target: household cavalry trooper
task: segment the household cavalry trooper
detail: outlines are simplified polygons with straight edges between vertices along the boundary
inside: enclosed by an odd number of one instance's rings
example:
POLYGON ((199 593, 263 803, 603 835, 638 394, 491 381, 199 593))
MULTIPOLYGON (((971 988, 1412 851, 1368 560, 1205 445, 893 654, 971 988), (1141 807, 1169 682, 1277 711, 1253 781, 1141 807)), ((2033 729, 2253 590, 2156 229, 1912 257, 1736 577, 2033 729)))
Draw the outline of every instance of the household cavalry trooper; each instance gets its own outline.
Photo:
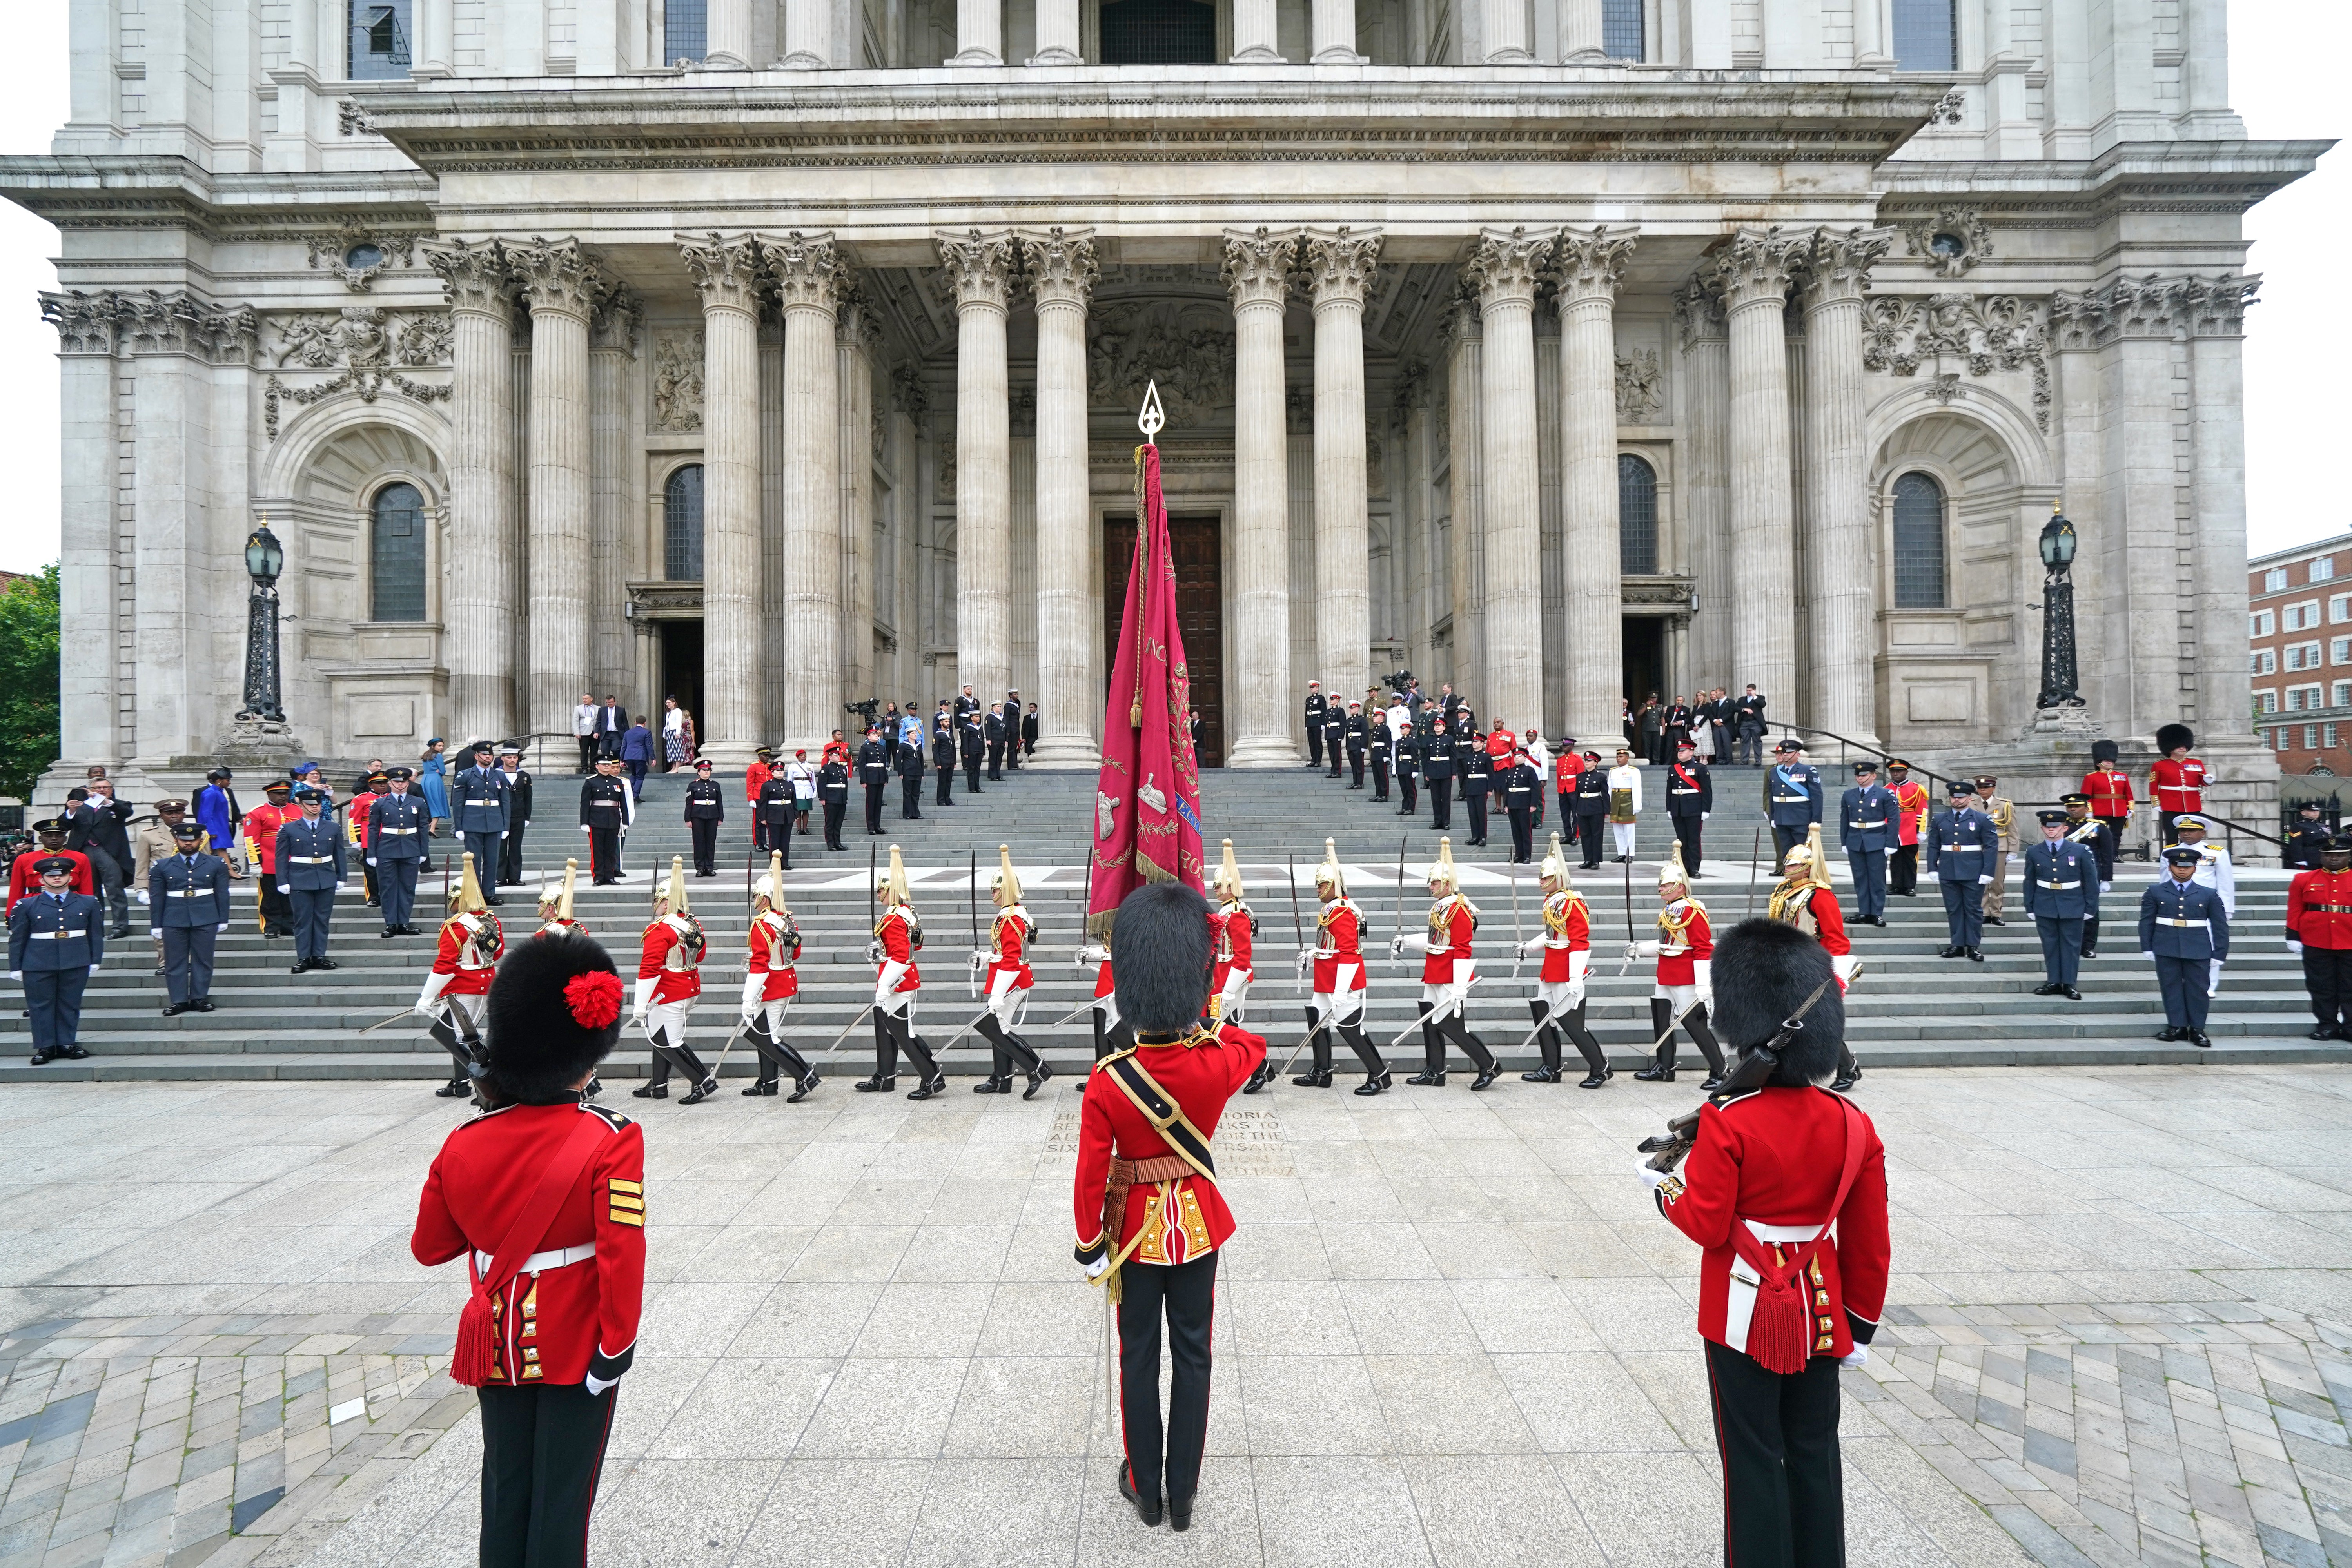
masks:
MULTIPOLYGON (((1334 840, 1327 838, 1325 857, 1314 874, 1319 907, 1318 941, 1313 950, 1302 950, 1297 958, 1303 971, 1311 966, 1311 995, 1305 1011, 1311 1041, 1312 1063, 1308 1070, 1292 1079, 1298 1087, 1330 1087, 1333 1076, 1330 1036, 1336 1032, 1356 1052, 1368 1076, 1354 1090, 1357 1095, 1373 1096, 1391 1087, 1393 1080, 1379 1049, 1362 1031, 1367 977, 1360 947, 1363 921, 1361 910, 1347 895, 1334 840)), ((1260 1070, 1259 1082, 1273 1070, 1270 1066, 1260 1070)))
POLYGON ((1802 746, 1792 738, 1785 738, 1774 747, 1775 763, 1764 770, 1763 796, 1778 857, 1785 857, 1787 850, 1806 837, 1809 827, 1824 820, 1824 789, 1818 769, 1802 760, 1802 746))
POLYGON ((2168 1023, 2156 1037, 2165 1041, 2185 1040, 2195 1047, 2210 1047, 2211 1042, 2204 1033, 2210 996, 2216 992, 2229 948, 2230 919, 2216 890, 2195 880, 2200 858, 2194 847, 2176 847, 2165 850, 2166 874, 2144 892, 2137 921, 2141 952, 2155 963, 2168 1023))
POLYGON ((2352 837, 2336 834, 2321 848, 2319 867, 2298 873, 2290 885, 2284 930, 2287 951, 2299 957, 2316 1023, 2310 1039, 2352 1039, 2352 837))
POLYGON ((438 1098, 457 1098, 473 1094, 478 1049, 488 994, 504 945, 502 926, 485 906, 473 854, 466 851, 459 880, 451 891, 446 915, 439 929, 435 960, 413 1007, 417 1016, 429 1020, 428 1034, 450 1054, 456 1069, 450 1080, 435 1092, 438 1098))
MULTIPOLYGON (((2092 797, 2080 792, 2061 795, 2061 804, 2066 808, 2067 839, 2090 848, 2098 868, 2099 891, 2104 895, 2112 889, 2118 842, 2116 832, 2105 820, 2092 814, 2092 797)), ((2084 918, 2081 958, 2086 961, 2095 957, 2100 921, 2095 910, 2084 918)))
POLYGON ((717 836, 724 818, 724 789, 712 778, 712 763, 709 758, 700 758, 695 763, 695 777, 684 792, 683 820, 689 829, 696 877, 704 878, 714 876, 717 836))
POLYGON ((1948 945, 1937 956, 1981 962, 1982 910, 1981 889, 1991 881, 1991 861, 1999 850, 2000 836, 1989 818, 1971 805, 1977 795, 1972 784, 1957 778, 1947 787, 1950 809, 1933 820, 1927 838, 1927 868, 1940 886, 1948 921, 1948 945))
POLYGON ((2042 841, 2028 845, 2022 859, 2024 910, 2035 921, 2045 964, 2045 983, 2035 990, 2037 995, 2063 995, 2072 1000, 2082 1000, 2076 987, 2086 922, 2096 921, 2101 883, 2095 856, 2084 846, 2069 839, 2067 814, 2063 810, 2044 810, 2038 814, 2042 841))
MULTIPOLYGON (((1091 963, 1097 966, 1090 1014, 1093 1034, 1093 1059, 1097 1064, 1115 1052, 1133 1047, 1133 1033, 1122 1019, 1116 998, 1115 979, 1108 942, 1089 940, 1081 942, 1076 961, 1081 964, 1091 963)), ((1083 1078, 1073 1088, 1083 1094, 1087 1084, 1083 1078)))
POLYGON ((620 777, 620 763, 616 755, 598 758, 595 775, 583 782, 580 810, 580 829, 589 836, 592 882, 598 887, 620 880, 623 841, 634 821, 635 797, 627 783, 620 777))
POLYGON ((1325 726, 1329 704, 1318 680, 1309 680, 1304 706, 1304 726, 1309 754, 1307 766, 1311 769, 1322 767, 1325 726))
POLYGON ((425 862, 432 814, 426 800, 407 791, 414 770, 403 764, 384 771, 390 793, 376 798, 366 817, 364 858, 375 869, 384 938, 421 933, 412 921, 419 871, 425 862))
POLYGON ((1347 787, 1350 790, 1363 790, 1369 731, 1369 724, 1363 713, 1361 700, 1350 700, 1344 725, 1344 734, 1351 780, 1347 787))
POLYGON ((171 826, 177 853, 153 858, 143 893, 150 907, 152 934, 161 946, 170 1000, 162 1016, 173 1017, 188 1011, 210 1012, 215 1009, 209 994, 217 934, 226 930, 230 915, 230 877, 225 862, 204 851, 207 834, 200 823, 182 819, 171 826))
POLYGON ((782 850, 772 849, 768 872, 752 885, 751 916, 748 935, 748 972, 741 995, 744 1030, 759 1057, 759 1076, 740 1092, 749 1098, 778 1095, 780 1073, 789 1069, 795 1087, 786 1102, 800 1102, 820 1083, 819 1075, 803 1055, 782 1039, 782 1030, 787 1006, 798 990, 796 962, 803 946, 802 933, 784 902, 782 850))
POLYGON ((1519 945, 1520 957, 1541 955, 1542 966, 1530 1006, 1543 1062, 1538 1069, 1521 1074, 1523 1081, 1555 1084, 1563 1079, 1560 1029, 1563 1023, 1590 1068, 1580 1088, 1595 1089, 1604 1086, 1614 1071, 1585 1022, 1591 931, 1590 909, 1571 887, 1559 832, 1550 834, 1549 853, 1539 868, 1544 932, 1519 945))
POLYGON ((1670 767, 1667 782, 1667 805, 1671 823, 1686 868, 1695 875, 1700 872, 1703 850, 1702 826, 1709 817, 1713 805, 1711 775, 1706 763, 1698 760, 1696 743, 1686 737, 1675 743, 1676 760, 1670 767))
POLYGON ((1425 1069, 1406 1080, 1412 1084, 1443 1087, 1446 1075, 1445 1042, 1450 1039, 1477 1066, 1473 1090, 1490 1088, 1501 1072, 1499 1062, 1466 1026, 1466 998, 1476 975, 1472 946, 1479 911, 1458 891, 1458 879, 1448 837, 1441 837, 1437 860, 1431 865, 1426 880, 1433 899, 1426 933, 1399 933, 1391 940, 1391 958, 1410 950, 1424 954, 1420 1023, 1425 1055, 1425 1069))
POLYGON ((1022 1098, 1031 1100, 1052 1073, 1038 1053, 1015 1030, 1034 990, 1034 975, 1027 956, 1037 929, 1022 902, 1023 889, 1010 861, 1009 846, 1000 844, 1000 864, 992 882, 994 909, 988 949, 974 951, 972 962, 985 975, 985 1008, 974 1026, 991 1044, 993 1060, 991 1075, 972 1090, 980 1094, 1010 1093, 1016 1066, 1028 1080, 1022 1098))
POLYGON ((882 1092, 895 1089, 898 1051, 903 1047, 919 1079, 908 1100, 927 1100, 945 1091, 945 1080, 927 1046, 914 1031, 915 1006, 921 982, 914 954, 922 947, 921 925, 913 907, 899 848, 893 844, 887 867, 877 879, 875 890, 883 907, 866 953, 877 967, 877 983, 872 1005, 877 1058, 875 1074, 853 1086, 862 1092, 882 1092))
POLYGON ((540 928, 533 933, 537 938, 572 934, 588 935, 587 928, 574 917, 574 898, 578 864, 577 858, 567 859, 562 880, 545 884, 539 892, 537 903, 540 928))
MULTIPOLYGON (((1367 749, 1373 784, 1372 801, 1389 802, 1395 733, 1390 727, 1385 710, 1373 712, 1370 718, 1367 749)), ((1483 802, 1479 812, 1483 820, 1483 802)))
MULTIPOLYGON (((1784 858, 1784 875, 1768 901, 1768 919, 1794 928, 1816 941, 1831 957, 1832 974, 1842 994, 1848 991, 1861 966, 1853 956, 1842 910, 1828 878, 1822 843, 1818 826, 1811 831, 1807 842, 1792 847, 1784 858)), ((1843 1093, 1862 1076, 1862 1069, 1842 1040, 1836 1078, 1832 1087, 1843 1093)))
MULTIPOLYGON (((1856 921, 1884 928, 1889 862, 1898 846, 1900 805, 1893 792, 1877 781, 1878 763, 1866 758, 1854 763, 1855 784, 1843 793, 1841 811, 1841 840, 1853 881, 1856 921)), ((1816 875, 1826 878, 1826 868, 1820 868, 1816 875)))
POLYGON ((1210 1022, 1239 1022, 1245 1012, 1249 987, 1254 978, 1254 944, 1258 927, 1255 913, 1244 900, 1242 879, 1230 838, 1223 841, 1222 862, 1211 883, 1211 893, 1217 902, 1210 917, 1214 963, 1211 981, 1210 1022))
POLYGON ((1921 840, 1927 827, 1932 795, 1926 786, 1910 777, 1910 765, 1903 759, 1890 759, 1887 767, 1887 783, 1896 802, 1896 842, 1889 861, 1890 891, 1896 896, 1916 896, 1921 840))
POLYGON ((1702 1087, 1710 1092, 1720 1085, 1724 1071, 1724 1058, 1706 1019, 1712 996, 1710 970, 1714 945, 1710 921, 1704 906, 1691 897, 1676 845, 1658 874, 1657 889, 1661 908, 1657 920, 1660 937, 1635 944, 1627 957, 1655 958, 1656 969, 1650 1006, 1655 1052, 1653 1063, 1633 1074, 1639 1080, 1674 1082, 1676 1070, 1675 1026, 1684 1027, 1709 1063, 1709 1075, 1702 1087))
POLYGON ((2230 920, 2235 920, 2235 892, 2234 869, 2229 851, 2207 839, 2208 826, 2203 816, 2184 813, 2175 816, 2173 826, 2178 842, 2168 847, 2185 847, 2194 850, 2200 858, 2194 879, 2216 891, 2230 920))
POLYGON ((655 884, 652 901, 653 918, 643 933, 632 1020, 644 1028, 652 1051, 648 1083, 631 1092, 635 1098, 667 1099, 668 1077, 674 1067, 690 1085, 680 1104, 698 1104, 717 1091, 718 1083, 686 1041, 687 1025, 701 988, 699 966, 707 952, 707 936, 688 908, 682 857, 674 856, 667 879, 655 884))
POLYGON ((299 814, 277 829, 275 878, 279 892, 289 897, 293 910, 297 961, 290 971, 297 975, 314 969, 333 970, 341 966, 326 956, 334 900, 346 868, 344 839, 336 824, 324 815, 325 793, 306 784, 294 792, 299 814))
MULTIPOLYGON (((1488 836, 1488 795, 1496 786, 1497 763, 1483 745, 1473 745, 1466 750, 1457 749, 1462 796, 1470 829, 1469 846, 1486 846, 1488 836)), ((1507 792, 1509 774, 1507 766, 1499 787, 1507 792)))
MULTIPOLYGON (((494 745, 488 741, 478 741, 469 747, 471 764, 459 771, 454 783, 451 803, 455 826, 478 866, 487 870, 494 885, 501 847, 510 826, 512 807, 511 789, 509 778, 493 765, 494 745)), ((486 896, 486 902, 493 906, 502 901, 494 890, 486 896)))

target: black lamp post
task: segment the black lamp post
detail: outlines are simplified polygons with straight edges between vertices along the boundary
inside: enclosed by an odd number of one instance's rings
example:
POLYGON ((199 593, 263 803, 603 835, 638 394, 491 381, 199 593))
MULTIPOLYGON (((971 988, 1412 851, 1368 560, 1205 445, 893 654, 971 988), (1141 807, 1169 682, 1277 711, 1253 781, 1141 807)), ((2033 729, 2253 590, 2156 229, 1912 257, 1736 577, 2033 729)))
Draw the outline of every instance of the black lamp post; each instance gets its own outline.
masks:
POLYGON ((278 636, 278 597, 274 585, 283 568, 283 547, 268 527, 266 517, 247 540, 244 556, 251 580, 243 706, 239 716, 284 722, 280 693, 278 636))
POLYGON ((2037 699, 2037 709, 2083 706, 2084 700, 2079 694, 2073 587, 2069 576, 2078 540, 2073 524, 2056 508, 2039 535, 2038 552, 2045 569, 2042 688, 2037 699))

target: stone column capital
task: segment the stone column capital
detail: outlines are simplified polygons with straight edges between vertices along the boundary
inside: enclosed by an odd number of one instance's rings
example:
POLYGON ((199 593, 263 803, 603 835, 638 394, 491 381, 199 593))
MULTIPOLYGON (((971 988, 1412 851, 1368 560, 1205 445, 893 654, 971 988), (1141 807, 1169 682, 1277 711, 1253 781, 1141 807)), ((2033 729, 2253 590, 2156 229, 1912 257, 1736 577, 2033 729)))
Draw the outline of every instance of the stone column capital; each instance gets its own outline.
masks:
POLYGON ((714 232, 702 240, 678 239, 679 254, 693 279, 705 311, 733 310, 756 317, 763 284, 761 243, 748 234, 727 237, 714 232))
POLYGON ((1790 232, 1777 226, 1765 228, 1748 227, 1736 232, 1715 256, 1713 280, 1720 290, 1727 315, 1764 301, 1780 308, 1785 304, 1787 289, 1807 253, 1812 237, 1810 232, 1790 232))
POLYGON ((1898 231, 1891 227, 1864 228, 1859 226, 1841 231, 1825 227, 1814 233, 1803 265, 1804 301, 1808 311, 1835 303, 1861 301, 1867 290, 1870 270, 1886 255, 1898 231))
POLYGON ((1532 304, 1538 284, 1553 251, 1554 238, 1549 234, 1529 233, 1523 226, 1507 230, 1483 229, 1465 268, 1470 283, 1475 288, 1482 310, 1514 302, 1532 304))
POLYGON ((784 237, 762 241, 761 250, 770 275, 775 281, 784 310, 813 310, 830 315, 839 308, 841 286, 850 278, 831 234, 812 235, 793 230, 784 237))
POLYGON ((635 359, 637 336, 644 316, 642 298, 625 285, 615 285, 605 293, 591 321, 591 346, 593 351, 622 353, 635 359))
POLYGON ((854 270, 844 268, 835 274, 834 281, 835 337, 837 345, 845 348, 860 346, 877 330, 873 303, 854 270))
POLYGON ((1091 228, 1067 229, 1057 226, 1042 231, 1023 231, 1015 235, 1024 268, 1029 280, 1035 303, 1041 310, 1050 305, 1073 307, 1082 312, 1087 309, 1093 288, 1099 275, 1091 228))
POLYGON ((473 243, 456 241, 425 247, 425 259, 442 279, 446 297, 454 313, 497 317, 502 323, 509 322, 513 279, 505 247, 496 239, 473 243))
POLYGON ((1563 226, 1556 239, 1552 260, 1559 307, 1564 311, 1580 301, 1597 299, 1613 300, 1624 268, 1636 245, 1636 232, 1629 227, 1612 229, 1604 224, 1585 234, 1563 226))
POLYGON ((533 314, 562 314, 585 321, 591 317, 609 286, 594 257, 572 237, 552 242, 535 237, 529 245, 511 247, 508 252, 509 265, 533 314))
POLYGON ((1727 341, 1727 328, 1722 300, 1712 279, 1704 272, 1692 278, 1673 295, 1675 315, 1683 349, 1686 352, 1702 342, 1727 341))
POLYGON ((1018 258, 1018 248, 1011 230, 985 233, 975 228, 958 235, 941 234, 934 237, 942 269, 948 274, 959 311, 978 309, 1003 311, 1008 310, 1018 258))
POLYGON ((120 298, 110 291, 94 295, 77 290, 61 293, 45 292, 39 297, 43 318, 58 331, 62 355, 107 355, 114 352, 120 298))
POLYGON ((1291 229, 1276 231, 1262 226, 1252 231, 1226 230, 1223 238, 1223 253, 1221 274, 1235 310, 1250 305, 1271 304, 1280 307, 1286 300, 1298 247, 1298 231, 1291 229))
POLYGON ((1300 249, 1304 275, 1316 310, 1331 304, 1347 304, 1360 308, 1377 277, 1383 236, 1377 230, 1360 233, 1345 226, 1332 231, 1305 230, 1300 249))

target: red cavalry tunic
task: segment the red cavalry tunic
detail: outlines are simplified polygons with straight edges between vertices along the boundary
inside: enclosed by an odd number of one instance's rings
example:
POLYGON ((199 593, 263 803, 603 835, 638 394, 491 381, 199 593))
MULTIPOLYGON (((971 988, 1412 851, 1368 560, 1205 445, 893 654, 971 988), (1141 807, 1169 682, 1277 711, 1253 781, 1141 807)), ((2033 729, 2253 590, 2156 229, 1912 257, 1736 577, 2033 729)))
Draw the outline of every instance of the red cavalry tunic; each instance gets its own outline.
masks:
MULTIPOLYGON (((2151 796, 2158 811, 2173 813, 2202 811, 2201 792, 2207 782, 2205 764, 2194 757, 2178 761, 2168 758, 2158 759, 2151 766, 2151 796)), ((2099 814, 2095 804, 2094 815, 2099 814)))
POLYGON ((608 1127, 540 1245, 541 1270, 520 1272, 507 1290, 490 1299, 497 1351, 490 1385, 579 1384, 593 1369, 603 1378, 617 1377, 632 1359, 642 1307, 645 1264, 644 1140, 641 1129, 620 1113, 590 1104, 567 1101, 554 1104, 506 1106, 457 1127, 446 1139, 424 1185, 411 1246, 419 1263, 438 1266, 476 1249, 484 1268, 532 1196, 544 1170, 583 1116, 594 1116, 608 1127))
POLYGON ((1565 939, 1565 945, 1546 944, 1539 980, 1546 984, 1569 984, 1572 979, 1572 955, 1578 952, 1589 952, 1591 947, 1589 909, 1582 898, 1570 889, 1549 894, 1545 902, 1543 914, 1549 936, 1565 939))
POLYGON ((1661 942, 1657 958, 1656 983, 1664 986, 1688 986, 1696 984, 1696 963, 1712 960, 1711 927, 1705 909, 1695 900, 1684 899, 1668 905, 1660 914, 1661 942))
POLYGON ((1930 805, 1929 791, 1916 781, 1907 779, 1894 788, 1898 808, 1896 823, 1899 845, 1916 846, 1926 825, 1930 805))
POLYGON ((998 974, 1012 975, 1010 984, 1015 990, 1034 986, 1034 972, 1025 956, 1026 944, 1034 936, 1034 928, 1023 907, 1015 904, 997 912, 992 922, 992 953, 989 967, 988 994, 995 995, 998 974))
POLYGON ((1256 926, 1255 914, 1245 903, 1234 902, 1210 915, 1214 964, 1210 988, 1213 994, 1221 993, 1231 972, 1237 969, 1247 974, 1254 973, 1254 941, 1256 926))
MULTIPOLYGON (((1118 1237, 1104 1234, 1101 1213, 1112 1155, 1136 1161, 1171 1154, 1173 1150, 1108 1071, 1098 1067, 1087 1079, 1082 1104, 1074 1201, 1078 1257, 1087 1263, 1148 1230, 1129 1261, 1178 1265, 1223 1246, 1236 1226, 1217 1185, 1195 1176, 1131 1187, 1118 1237)), ((1136 1061, 1181 1109, 1185 1117, 1205 1138, 1213 1137, 1226 1103, 1266 1058, 1265 1039, 1228 1024, 1213 1032, 1202 1030, 1172 1044, 1139 1046, 1131 1052, 1136 1061)))
POLYGON ((2291 882, 2285 923, 2286 939, 2312 947, 2331 951, 2352 949, 2352 870, 2336 871, 2316 868, 2301 872, 2291 882))
POLYGON ((2117 817, 2128 816, 2135 803, 2135 795, 2129 776, 2119 769, 2110 767, 2095 770, 2085 774, 2081 783, 2081 791, 2089 798, 2089 815, 2100 817, 2117 817))
POLYGON ((1438 900, 1432 910, 1429 921, 1429 949, 1424 963, 1423 984, 1443 986, 1471 979, 1472 942, 1475 921, 1467 903, 1456 892, 1438 900))
POLYGON ((691 928, 674 915, 666 915, 648 925, 644 931, 638 978, 656 980, 650 1000, 656 1006, 698 996, 701 989, 698 970, 700 956, 688 939, 691 928))
POLYGON ((6 909, 12 910, 17 901, 40 889, 39 876, 32 869, 37 861, 53 854, 71 859, 75 864, 70 886, 77 892, 94 895, 96 890, 89 861, 82 852, 68 849, 51 851, 37 847, 19 854, 11 868, 6 909))
POLYGON ((574 933, 584 936, 591 934, 585 925, 575 920, 558 917, 543 922, 538 931, 533 933, 534 937, 549 937, 574 933))
POLYGON ((759 997, 764 1003, 794 997, 798 990, 795 963, 803 944, 800 933, 784 916, 772 910, 756 916, 751 923, 748 940, 750 975, 765 977, 759 997))
POLYGON ((1094 995, 1097 1000, 1112 995, 1115 990, 1112 963, 1107 957, 1098 966, 1094 995))
MULTIPOLYGON (((1657 1205, 1665 1217, 1703 1248, 1697 1327, 1702 1338, 1744 1352, 1754 1291, 1733 1289, 1732 1226, 1748 1222, 1766 1228, 1758 1240, 1794 1248, 1823 1226, 1843 1172, 1848 1103, 1824 1089, 1771 1087, 1702 1108, 1694 1147, 1677 1173, 1656 1191, 1657 1205)), ((1884 1148, 1874 1129, 1857 1109, 1855 1134, 1865 1140, 1861 1164, 1830 1237, 1816 1250, 1810 1278, 1813 1354, 1842 1356, 1872 1339, 1884 1307, 1890 1261, 1884 1148)))
POLYGON ((890 962, 901 963, 907 966, 893 989, 895 993, 919 990, 919 972, 913 960, 916 950, 914 916, 906 906, 898 905, 887 910, 876 930, 876 937, 883 951, 885 963, 877 968, 877 982, 890 962))
POLYGON ((441 925, 432 973, 450 976, 443 994, 486 994, 490 988, 501 943, 488 916, 472 912, 463 912, 448 917, 441 925))
POLYGON ((1343 895, 1325 905, 1318 920, 1321 934, 1314 959, 1312 989, 1317 994, 1332 994, 1339 987, 1342 965, 1350 966, 1346 989, 1355 991, 1366 989, 1367 978, 1360 951, 1361 915, 1360 908, 1343 895))

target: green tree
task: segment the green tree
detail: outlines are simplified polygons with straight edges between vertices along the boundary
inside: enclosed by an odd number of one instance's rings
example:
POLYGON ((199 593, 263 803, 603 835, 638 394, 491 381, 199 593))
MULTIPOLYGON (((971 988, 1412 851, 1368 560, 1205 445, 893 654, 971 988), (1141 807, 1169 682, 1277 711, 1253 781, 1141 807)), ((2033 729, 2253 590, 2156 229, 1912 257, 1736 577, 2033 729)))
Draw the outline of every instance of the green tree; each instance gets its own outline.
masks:
POLYGON ((36 781, 60 753, 60 595, 58 565, 53 562, 38 574, 20 578, 0 595, 0 793, 28 799, 36 781))

